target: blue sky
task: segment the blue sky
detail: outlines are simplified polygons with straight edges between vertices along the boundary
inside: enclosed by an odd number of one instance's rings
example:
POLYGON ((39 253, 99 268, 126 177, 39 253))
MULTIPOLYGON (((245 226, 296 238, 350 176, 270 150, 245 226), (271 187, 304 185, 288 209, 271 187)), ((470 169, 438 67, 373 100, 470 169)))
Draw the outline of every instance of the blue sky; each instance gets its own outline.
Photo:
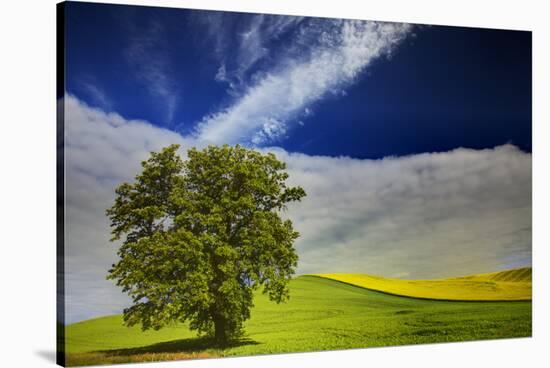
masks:
POLYGON ((68 323, 102 315, 118 313, 131 302, 105 275, 117 258, 118 243, 111 243, 105 210, 113 204, 116 186, 133 179, 150 152, 177 142, 184 159, 188 148, 210 144, 237 143, 274 153, 287 164, 290 185, 301 185, 308 193, 302 202, 291 204, 285 214, 300 233, 295 245, 299 258, 296 274, 341 272, 370 274, 413 279, 457 276, 532 265, 531 33, 527 32, 346 20, 79 3, 68 2, 66 10, 66 93, 63 100, 65 123, 66 243, 65 248, 66 318, 68 323))
MULTIPOLYGON (((413 26, 391 29, 393 40, 376 35, 385 48, 374 56, 364 56, 359 65, 349 65, 351 76, 337 69, 347 61, 329 59, 342 56, 334 52, 322 61, 322 53, 339 48, 348 49, 341 52, 362 52, 356 44, 342 36, 340 20, 161 8, 69 3, 67 14, 67 91, 90 105, 117 112, 127 119, 142 119, 185 135, 196 133, 201 122, 217 120, 229 126, 235 117, 242 124, 261 124, 246 131, 239 127, 222 129, 222 136, 202 134, 219 144, 229 137, 229 143, 246 143, 258 146, 276 145, 290 151, 316 155, 345 156, 360 158, 381 158, 386 156, 445 151, 460 147, 490 148, 510 142, 527 152, 531 151, 531 32, 432 26, 413 26), (296 81, 293 92, 304 100, 287 111, 279 111, 291 92, 264 85, 269 76, 280 77, 287 86, 293 77, 296 81), (311 63, 316 61, 326 76, 325 86, 313 86, 314 81, 299 73, 313 73, 311 63), (258 111, 224 113, 243 104, 247 96, 256 101, 258 111), (262 127, 268 127, 269 137, 262 135, 262 127), (263 100, 261 93, 269 93, 263 100)), ((369 30, 357 29, 358 37, 369 34, 369 30)))

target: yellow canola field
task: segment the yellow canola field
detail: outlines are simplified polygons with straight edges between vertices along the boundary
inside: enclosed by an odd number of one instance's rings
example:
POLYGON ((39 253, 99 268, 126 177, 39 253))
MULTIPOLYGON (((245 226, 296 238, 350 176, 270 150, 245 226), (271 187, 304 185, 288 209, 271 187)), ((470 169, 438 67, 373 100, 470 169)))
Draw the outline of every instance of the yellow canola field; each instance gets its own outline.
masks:
POLYGON ((444 279, 422 280, 410 280, 386 278, 364 274, 320 274, 314 275, 321 277, 339 281, 349 284, 396 295, 427 299, 467 301, 515 301, 532 299, 532 271, 530 267, 521 268, 497 272, 444 279))

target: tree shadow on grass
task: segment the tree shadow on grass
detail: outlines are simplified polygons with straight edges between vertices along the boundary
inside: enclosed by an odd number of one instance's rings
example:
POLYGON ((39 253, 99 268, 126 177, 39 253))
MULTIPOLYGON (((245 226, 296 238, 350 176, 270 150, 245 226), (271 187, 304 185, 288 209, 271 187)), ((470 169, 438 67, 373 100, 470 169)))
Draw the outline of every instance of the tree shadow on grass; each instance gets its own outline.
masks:
POLYGON ((258 345, 259 343, 253 340, 246 338, 244 338, 227 343, 223 345, 217 344, 212 338, 201 337, 197 338, 191 338, 168 341, 140 347, 132 348, 117 349, 96 351, 97 353, 101 353, 110 356, 127 356, 144 354, 173 353, 198 353, 213 349, 219 350, 248 345, 258 345))

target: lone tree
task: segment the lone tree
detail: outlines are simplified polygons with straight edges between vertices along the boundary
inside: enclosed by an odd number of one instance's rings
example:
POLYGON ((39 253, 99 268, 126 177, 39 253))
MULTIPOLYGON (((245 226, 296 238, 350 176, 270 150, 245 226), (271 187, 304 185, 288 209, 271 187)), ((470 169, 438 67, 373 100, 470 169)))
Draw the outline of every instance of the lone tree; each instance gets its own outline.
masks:
POLYGON ((119 260, 109 271, 107 278, 114 280, 133 299, 133 305, 124 310, 124 321, 127 326, 141 324, 143 330, 152 329, 157 330, 170 323, 190 321, 190 328, 214 337, 217 343, 224 344, 242 335, 243 322, 250 317, 254 290, 261 287, 271 300, 278 303, 289 298, 287 285, 296 267, 298 257, 292 243, 300 234, 294 230, 291 221, 281 219, 280 213, 290 201, 298 201, 306 195, 302 187, 288 187, 285 182, 289 175, 285 172, 286 165, 270 153, 265 154, 239 146, 209 146, 203 150, 189 149, 187 161, 183 161, 177 153, 179 145, 172 145, 157 152, 152 152, 150 158, 142 163, 142 172, 136 176, 134 183, 123 183, 117 188, 114 205, 105 212, 111 221, 112 241, 122 239, 122 244, 118 251, 119 260))

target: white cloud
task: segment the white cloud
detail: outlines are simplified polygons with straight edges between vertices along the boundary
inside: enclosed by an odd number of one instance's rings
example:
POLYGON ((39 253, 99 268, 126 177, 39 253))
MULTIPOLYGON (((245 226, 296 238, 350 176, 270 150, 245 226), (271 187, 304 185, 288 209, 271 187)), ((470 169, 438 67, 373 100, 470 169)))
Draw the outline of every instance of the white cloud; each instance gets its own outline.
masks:
MULTIPOLYGON (((503 267, 531 264, 531 156, 507 145, 491 149, 478 151, 461 149, 443 153, 424 154, 379 160, 319 157, 288 153, 276 148, 271 149, 282 159, 287 162, 291 184, 303 186, 308 194, 304 201, 290 206, 286 215, 293 219, 296 229, 302 233, 296 244, 300 258, 298 273, 329 272, 360 272, 403 277, 436 277, 497 270, 503 267)), ((113 283, 105 279, 107 271, 116 258, 117 245, 109 242, 109 225, 104 212, 114 200, 114 188, 122 182, 131 180, 140 169, 140 161, 147 158, 149 152, 174 143, 182 144, 182 154, 190 147, 205 143, 151 125, 143 121, 129 121, 114 113, 107 114, 98 109, 88 107, 74 97, 68 95, 65 101, 66 140, 66 310, 68 322, 119 312, 130 302, 113 283)))
POLYGON ((279 151, 278 156, 288 163, 291 183, 302 185, 308 193, 304 202, 290 206, 288 214, 302 234, 296 245, 300 255, 299 273, 341 272, 369 273, 395 277, 432 278, 490 271, 531 264, 531 156, 508 144, 492 149, 480 150, 459 149, 442 153, 430 153, 378 160, 360 160, 348 158, 315 157, 279 151))
MULTIPOLYGON (((412 26, 408 24, 323 19, 300 24, 290 46, 284 51, 276 66, 260 75, 233 104, 223 110, 205 117, 198 125, 197 135, 199 139, 215 142, 243 142, 266 143, 281 137, 288 128, 288 124, 309 106, 329 94, 338 94, 360 74, 372 61, 381 56, 390 54, 409 32, 412 26), (278 121, 279 132, 273 130, 273 121, 278 121)), ((255 52, 249 59, 255 62, 260 55, 255 52)), ((257 39, 249 45, 258 44, 257 39)), ((256 45, 253 50, 259 50, 256 45)))

